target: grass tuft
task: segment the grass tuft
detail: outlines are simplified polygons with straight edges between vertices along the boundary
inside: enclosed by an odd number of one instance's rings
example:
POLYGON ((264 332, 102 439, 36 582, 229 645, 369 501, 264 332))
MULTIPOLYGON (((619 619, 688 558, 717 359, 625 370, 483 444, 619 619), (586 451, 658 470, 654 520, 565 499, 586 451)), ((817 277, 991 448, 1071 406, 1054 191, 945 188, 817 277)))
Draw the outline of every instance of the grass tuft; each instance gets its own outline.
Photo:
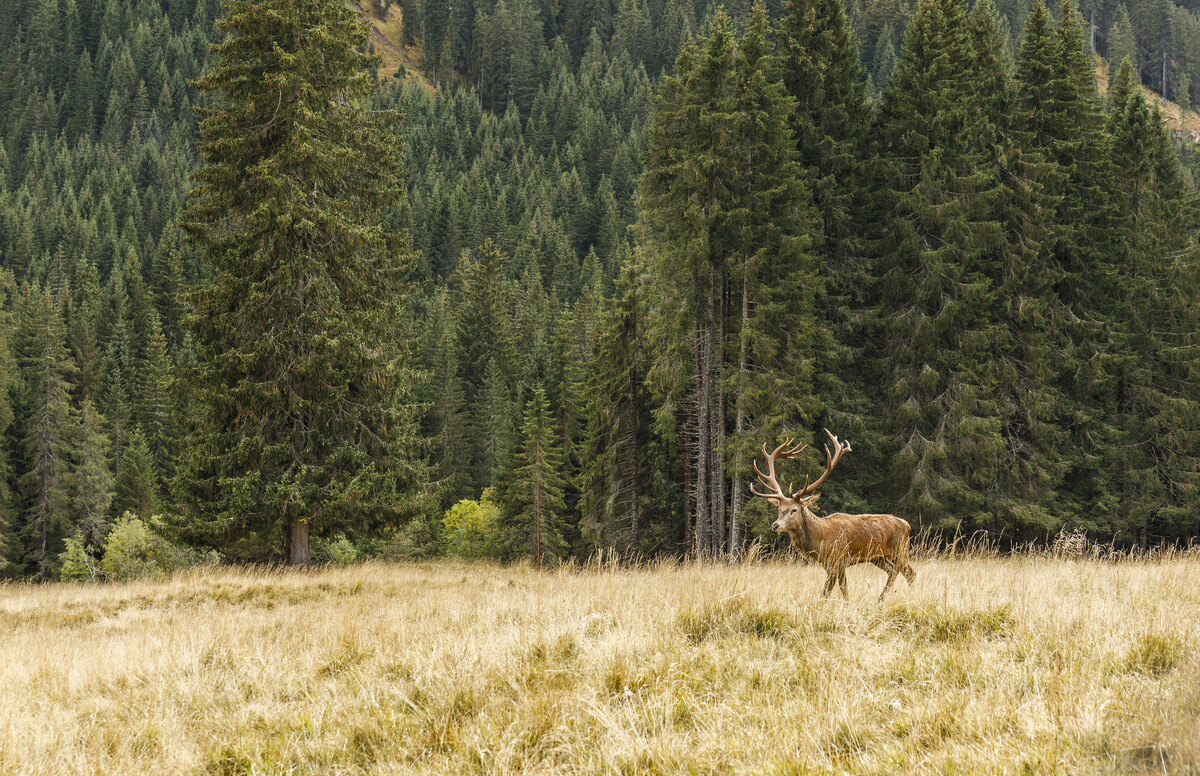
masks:
POLYGON ((1183 649, 1182 642, 1177 637, 1158 634, 1145 634, 1136 641, 1130 649, 1126 657, 1125 664, 1128 671, 1144 673, 1155 676, 1162 676, 1168 673, 1179 663, 1183 649))
POLYGON ((724 599, 714 604, 681 613, 677 621, 679 628, 690 642, 694 643, 734 636, 752 636, 762 638, 781 638, 791 633, 797 629, 796 620, 778 609, 763 607, 741 596, 724 599))
POLYGON ((947 607, 943 605, 923 606, 903 604, 892 607, 887 617, 894 626, 920 640, 930 643, 957 643, 982 638, 1002 637, 1010 633, 1015 623, 1009 605, 990 606, 975 610, 962 610, 947 607))

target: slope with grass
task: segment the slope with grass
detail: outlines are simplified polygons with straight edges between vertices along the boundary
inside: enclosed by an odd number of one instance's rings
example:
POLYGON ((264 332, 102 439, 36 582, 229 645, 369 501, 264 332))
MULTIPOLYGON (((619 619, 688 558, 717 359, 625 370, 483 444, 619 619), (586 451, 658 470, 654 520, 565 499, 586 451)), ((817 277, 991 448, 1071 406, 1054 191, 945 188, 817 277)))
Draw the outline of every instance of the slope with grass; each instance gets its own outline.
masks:
POLYGON ((1178 557, 1152 562, 1107 563, 1015 557, 924 560, 916 585, 875 604, 882 575, 870 566, 850 569, 850 601, 820 599, 821 570, 789 562, 559 570, 556 574, 479 564, 373 565, 299 573, 208 570, 160 582, 105 586, 0 586, 0 771, 7 774, 558 773, 1083 773, 1190 772, 1200 767, 1200 559, 1178 557))

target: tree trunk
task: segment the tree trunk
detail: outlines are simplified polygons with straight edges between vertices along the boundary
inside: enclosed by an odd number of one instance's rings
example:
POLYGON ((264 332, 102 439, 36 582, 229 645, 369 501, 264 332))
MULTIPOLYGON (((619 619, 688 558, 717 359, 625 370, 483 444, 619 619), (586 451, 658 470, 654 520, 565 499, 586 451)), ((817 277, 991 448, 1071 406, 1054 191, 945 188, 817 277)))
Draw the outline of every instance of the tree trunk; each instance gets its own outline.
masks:
POLYGON ((286 543, 285 552, 288 565, 308 565, 311 561, 309 538, 309 525, 306 519, 298 518, 289 520, 286 529, 286 543))
POLYGON ((720 298, 718 309, 717 336, 713 344, 712 379, 714 387, 713 440, 713 514, 711 540, 711 552, 715 555, 725 553, 727 506, 725 459, 726 408, 724 388, 721 377, 727 331, 726 326, 728 303, 728 279, 722 278, 719 288, 720 298))
POLYGON ((534 528, 534 562, 536 568, 542 569, 542 549, 541 532, 542 524, 541 493, 540 488, 535 481, 533 506, 534 528))
MULTIPOLYGON (((701 326, 698 347, 700 354, 700 381, 697 414, 698 437, 696 463, 696 520, 694 549, 697 556, 701 557, 707 554, 711 514, 711 503, 709 478, 711 461, 711 420, 710 416, 712 387, 710 381, 710 368, 711 352, 709 344, 712 336, 711 323, 707 322, 701 326)), ((711 314, 712 296, 710 284, 708 299, 711 314)))
POLYGON ((1167 99, 1167 80, 1168 56, 1166 47, 1164 44, 1162 59, 1162 73, 1161 96, 1164 101, 1167 99))
POLYGON ((693 490, 695 481, 693 469, 695 459, 694 450, 695 446, 693 441, 694 435, 691 428, 692 418, 685 413, 684 426, 682 431, 683 451, 683 519, 684 517, 682 545, 686 548, 691 546, 693 539, 695 519, 695 501, 690 491, 693 490))
POLYGON ((735 429, 738 447, 734 463, 734 472, 732 484, 732 504, 729 531, 729 550, 731 559, 736 561, 740 553, 741 533, 740 523, 745 497, 741 474, 744 463, 741 452, 745 430, 745 383, 747 371, 747 351, 744 333, 748 319, 748 275, 743 267, 742 301, 741 308, 741 325, 739 329, 739 356, 735 419, 735 429))
MULTIPOLYGON (((637 389, 640 379, 636 366, 631 364, 627 370, 628 388, 630 400, 630 457, 631 475, 630 541, 628 554, 631 561, 638 556, 640 544, 639 526, 640 520, 640 484, 639 407, 637 399, 637 389)), ((631 334, 631 343, 636 341, 636 328, 631 334)))

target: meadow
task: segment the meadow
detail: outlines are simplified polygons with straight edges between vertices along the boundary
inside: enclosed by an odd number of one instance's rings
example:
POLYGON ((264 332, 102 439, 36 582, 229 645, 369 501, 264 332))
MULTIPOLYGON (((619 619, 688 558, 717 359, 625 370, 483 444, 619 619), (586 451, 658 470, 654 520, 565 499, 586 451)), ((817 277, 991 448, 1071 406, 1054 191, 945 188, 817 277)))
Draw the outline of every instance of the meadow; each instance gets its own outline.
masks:
POLYGON ((1179 555, 1116 563, 1025 555, 1005 557, 932 557, 918 561, 915 586, 900 581, 883 604, 876 601, 885 576, 872 566, 849 570, 850 600, 820 598, 825 572, 801 562, 753 560, 739 565, 661 563, 632 569, 604 563, 549 571, 466 563, 371 564, 297 572, 214 568, 162 580, 109 585, 0 586, 0 774, 129 774, 754 773, 1200 773, 1200 558, 1179 555))

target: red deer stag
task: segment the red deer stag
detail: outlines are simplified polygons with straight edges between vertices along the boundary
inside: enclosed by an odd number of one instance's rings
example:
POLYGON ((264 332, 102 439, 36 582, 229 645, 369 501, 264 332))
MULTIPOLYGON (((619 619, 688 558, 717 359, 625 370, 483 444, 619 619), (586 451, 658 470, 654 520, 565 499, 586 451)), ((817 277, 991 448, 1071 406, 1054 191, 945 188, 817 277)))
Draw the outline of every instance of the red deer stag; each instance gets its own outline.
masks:
POLYGON ((904 520, 891 514, 873 514, 857 515, 834 513, 822 518, 814 513, 820 494, 815 492, 828 477, 844 453, 852 451, 849 442, 843 443, 826 429, 834 448, 833 452, 826 446, 827 465, 824 472, 816 481, 787 496, 776 478, 775 462, 798 456, 808 445, 794 445, 791 438, 770 453, 763 447, 769 473, 763 474, 755 461, 754 468, 767 492, 760 492, 751 486, 753 495, 765 498, 778 508, 778 519, 771 524, 774 531, 788 533, 793 549, 822 564, 828 575, 823 595, 828 596, 837 582, 844 597, 848 597, 845 567, 870 561, 889 575, 880 597, 881 602, 898 574, 902 572, 911 586, 915 578, 915 572, 909 562, 910 525, 904 520))

